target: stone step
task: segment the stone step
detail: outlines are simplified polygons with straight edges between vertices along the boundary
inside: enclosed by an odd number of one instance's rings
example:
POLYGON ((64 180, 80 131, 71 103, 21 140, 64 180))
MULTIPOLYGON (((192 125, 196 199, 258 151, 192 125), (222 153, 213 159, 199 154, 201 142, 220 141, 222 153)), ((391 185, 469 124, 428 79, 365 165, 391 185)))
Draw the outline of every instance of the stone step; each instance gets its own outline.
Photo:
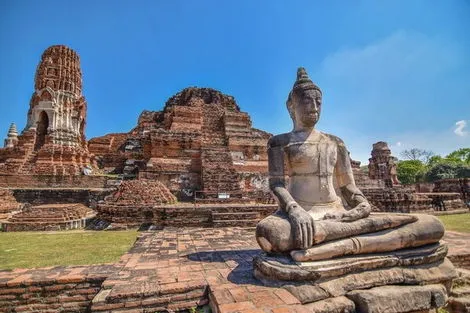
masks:
POLYGON ((451 295, 454 297, 470 297, 470 286, 462 286, 464 287, 453 288, 451 292, 451 295))
POLYGON ((240 220, 259 220, 259 214, 256 212, 233 212, 217 213, 213 212, 212 215, 212 220, 215 221, 221 221, 240 220))
POLYGON ((259 221, 258 219, 250 219, 248 220, 213 220, 213 223, 214 227, 256 227, 259 221))
POLYGON ((448 312, 462 313, 469 312, 470 312, 470 297, 460 297, 454 298, 456 297, 450 297, 449 299, 447 308, 448 312))
POLYGON ((154 284, 149 284, 145 287, 138 284, 128 284, 118 285, 110 289, 102 289, 95 297, 92 302, 91 312, 142 312, 142 308, 146 312, 167 312, 166 308, 171 307, 178 311, 190 310, 200 304, 207 304, 207 293, 205 284, 194 284, 190 283, 186 285, 179 283, 160 285, 154 284))
POLYGON ((216 213, 234 213, 249 212, 264 213, 269 212, 269 214, 273 213, 277 208, 277 205, 261 205, 245 206, 231 205, 229 206, 221 206, 213 209, 213 214, 216 213))

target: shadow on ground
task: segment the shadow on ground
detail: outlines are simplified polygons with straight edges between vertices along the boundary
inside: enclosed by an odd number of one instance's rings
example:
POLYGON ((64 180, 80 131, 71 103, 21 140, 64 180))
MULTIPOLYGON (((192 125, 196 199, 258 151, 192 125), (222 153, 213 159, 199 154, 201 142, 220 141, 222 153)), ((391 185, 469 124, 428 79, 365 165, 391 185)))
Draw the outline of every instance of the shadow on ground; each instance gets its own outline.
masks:
POLYGON ((261 253, 261 249, 245 249, 241 250, 232 250, 212 251, 192 253, 187 255, 188 259, 207 263, 219 263, 227 265, 231 268, 231 271, 227 277, 227 280, 235 284, 243 284, 262 285, 253 275, 253 270, 252 261, 254 257, 261 253))

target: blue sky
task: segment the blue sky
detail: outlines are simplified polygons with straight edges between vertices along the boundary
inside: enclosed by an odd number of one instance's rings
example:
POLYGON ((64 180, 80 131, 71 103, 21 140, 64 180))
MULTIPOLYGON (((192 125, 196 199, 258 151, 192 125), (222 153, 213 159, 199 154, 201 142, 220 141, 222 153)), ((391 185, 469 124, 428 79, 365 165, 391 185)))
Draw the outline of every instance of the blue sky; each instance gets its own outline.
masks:
POLYGON ((42 52, 50 45, 65 44, 78 52, 81 58, 84 92, 88 104, 87 139, 113 132, 126 132, 136 125, 137 118, 143 110, 160 110, 169 97, 188 86, 211 87, 234 96, 242 110, 251 114, 254 126, 275 134, 289 131, 293 128, 284 103, 295 79, 296 68, 303 65, 324 93, 323 110, 318 129, 344 138, 353 158, 366 163, 373 143, 380 140, 387 141, 397 157, 401 150, 415 147, 430 150, 443 155, 461 147, 470 147, 470 2, 465 0, 389 1, 252 1, 181 1, 25 1, 1 0, 0 9, 0 137, 5 136, 11 122, 16 122, 20 131, 25 125, 29 102, 34 86, 34 74, 42 52))

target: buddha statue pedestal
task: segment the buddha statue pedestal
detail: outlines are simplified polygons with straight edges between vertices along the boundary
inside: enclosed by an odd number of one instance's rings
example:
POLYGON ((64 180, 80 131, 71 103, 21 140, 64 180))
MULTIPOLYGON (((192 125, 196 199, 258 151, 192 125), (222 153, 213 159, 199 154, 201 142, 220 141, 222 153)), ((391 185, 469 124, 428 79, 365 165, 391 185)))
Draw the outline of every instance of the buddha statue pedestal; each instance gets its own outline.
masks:
POLYGON ((446 258, 447 246, 438 242, 444 234, 444 226, 435 216, 425 215, 370 213, 370 204, 355 184, 348 151, 340 138, 317 131, 314 127, 320 116, 322 92, 309 78, 304 69, 300 68, 297 74, 297 79, 287 101, 287 106, 294 123, 294 130, 289 133, 273 136, 268 143, 270 186, 279 203, 279 210, 258 223, 256 231, 256 238, 264 253, 254 258, 254 276, 267 286, 287 288, 310 312, 346 312, 383 313, 428 312, 445 305, 452 281, 457 275, 451 262, 446 258))
POLYGON ((271 255, 267 253, 263 253, 254 258, 254 276, 267 286, 284 288, 297 298, 300 302, 316 312, 408 312, 429 310, 444 306, 447 300, 447 292, 450 288, 452 281, 457 275, 451 262, 446 258, 447 245, 436 243, 415 248, 405 249, 390 252, 361 255, 355 255, 317 261, 297 262, 288 255, 271 255))

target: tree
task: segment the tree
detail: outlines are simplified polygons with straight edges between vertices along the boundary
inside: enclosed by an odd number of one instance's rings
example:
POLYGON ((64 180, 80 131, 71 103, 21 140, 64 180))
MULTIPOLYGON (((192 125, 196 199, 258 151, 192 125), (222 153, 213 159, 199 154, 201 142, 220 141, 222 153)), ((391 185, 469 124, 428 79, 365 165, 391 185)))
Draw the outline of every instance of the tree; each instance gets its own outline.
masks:
POLYGON ((407 160, 418 160, 427 164, 428 160, 435 154, 431 151, 425 150, 423 149, 413 148, 411 149, 402 151, 401 154, 402 157, 407 160))
POLYGON ((448 159, 453 161, 457 163, 462 163, 470 165, 470 148, 462 148, 452 152, 446 156, 446 159, 448 159))
POLYGON ((422 161, 418 160, 405 160, 403 161, 399 161, 397 165, 397 175, 400 182, 404 184, 413 184, 422 180, 422 178, 425 173, 426 167, 422 161))
POLYGON ((464 164, 460 164, 450 161, 446 159, 443 161, 433 166, 426 172, 425 176, 425 180, 429 182, 433 182, 441 179, 460 178, 470 177, 470 167, 464 164))
POLYGON ((427 163, 428 166, 431 167, 443 162, 444 162, 445 159, 438 155, 433 155, 435 156, 430 157, 427 163))

